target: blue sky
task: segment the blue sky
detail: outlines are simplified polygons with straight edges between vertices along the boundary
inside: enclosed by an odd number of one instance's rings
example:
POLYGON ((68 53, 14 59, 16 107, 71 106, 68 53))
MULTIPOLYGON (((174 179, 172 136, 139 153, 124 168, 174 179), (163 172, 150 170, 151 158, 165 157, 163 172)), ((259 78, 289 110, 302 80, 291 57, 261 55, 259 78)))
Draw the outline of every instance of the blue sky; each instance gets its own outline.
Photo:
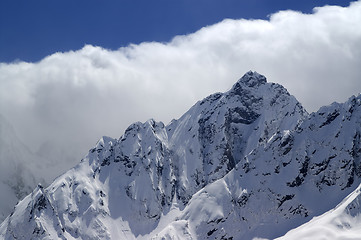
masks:
POLYGON ((267 19, 269 14, 288 9, 310 13, 315 6, 322 6, 328 4, 343 6, 348 6, 350 1, 324 0, 315 1, 305 0, 254 0, 250 1, 238 0, 113 0, 106 1, 93 0, 10 0, 0 0, 0 62, 11 62, 17 60, 35 62, 53 53, 79 49, 88 44, 114 50, 132 43, 136 44, 147 41, 169 42, 174 36, 192 33, 203 27, 217 23, 226 18, 237 19, 243 18, 248 19, 267 19))

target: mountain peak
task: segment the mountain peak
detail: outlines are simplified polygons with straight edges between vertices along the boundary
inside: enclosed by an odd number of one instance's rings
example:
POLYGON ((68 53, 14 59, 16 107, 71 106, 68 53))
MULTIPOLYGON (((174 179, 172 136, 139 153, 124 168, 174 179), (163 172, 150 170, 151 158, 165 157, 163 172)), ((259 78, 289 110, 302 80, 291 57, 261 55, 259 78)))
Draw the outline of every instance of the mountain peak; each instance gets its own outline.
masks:
POLYGON ((267 83, 266 77, 256 72, 250 71, 249 71, 241 77, 234 86, 233 88, 235 88, 240 85, 245 86, 252 88, 256 88, 263 84, 267 83))

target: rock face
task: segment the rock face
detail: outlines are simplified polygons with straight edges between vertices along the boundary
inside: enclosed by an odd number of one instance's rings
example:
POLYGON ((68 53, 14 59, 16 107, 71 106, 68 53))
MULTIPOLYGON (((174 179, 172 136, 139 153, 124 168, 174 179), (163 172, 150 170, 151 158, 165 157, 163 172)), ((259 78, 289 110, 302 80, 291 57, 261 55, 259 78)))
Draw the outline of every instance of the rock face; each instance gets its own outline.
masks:
POLYGON ((104 137, 97 144, 79 164, 57 179, 46 189, 39 186, 15 207, 15 211, 0 225, 0 237, 4 239, 28 239, 30 235, 35 239, 211 239, 251 239, 255 237, 273 238, 283 235, 289 230, 332 208, 346 196, 360 183, 361 165, 361 97, 352 97, 344 104, 335 103, 309 115, 297 100, 280 85, 267 82, 265 77, 255 72, 248 72, 227 92, 214 94, 197 103, 178 120, 174 120, 168 125, 153 120, 132 124, 118 140, 104 137), (322 201, 327 197, 327 202, 322 201))

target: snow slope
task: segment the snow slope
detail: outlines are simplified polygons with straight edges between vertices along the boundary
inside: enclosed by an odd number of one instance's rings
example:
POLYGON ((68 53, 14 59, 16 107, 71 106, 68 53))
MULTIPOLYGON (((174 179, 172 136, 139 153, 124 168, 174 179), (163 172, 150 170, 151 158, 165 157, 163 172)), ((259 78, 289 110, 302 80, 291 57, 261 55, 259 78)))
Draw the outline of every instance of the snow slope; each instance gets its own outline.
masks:
POLYGON ((361 129, 361 96, 351 98, 344 104, 335 103, 309 115, 297 100, 280 85, 267 82, 265 77, 255 72, 248 72, 227 92, 214 94, 197 103, 178 120, 174 120, 168 125, 153 120, 132 124, 118 140, 103 136, 81 163, 58 178, 47 189, 39 186, 16 206, 15 210, 0 226, 0 239, 26 239, 30 236, 36 239, 232 239, 275 238, 334 207, 360 183, 361 129))
POLYGON ((360 239, 361 233, 361 185, 342 201, 338 206, 322 215, 314 218, 312 220, 301 226, 288 232, 285 236, 276 239, 281 240, 285 239, 289 240, 294 239, 300 240, 313 239, 317 240, 324 239, 347 240, 353 240, 360 239))

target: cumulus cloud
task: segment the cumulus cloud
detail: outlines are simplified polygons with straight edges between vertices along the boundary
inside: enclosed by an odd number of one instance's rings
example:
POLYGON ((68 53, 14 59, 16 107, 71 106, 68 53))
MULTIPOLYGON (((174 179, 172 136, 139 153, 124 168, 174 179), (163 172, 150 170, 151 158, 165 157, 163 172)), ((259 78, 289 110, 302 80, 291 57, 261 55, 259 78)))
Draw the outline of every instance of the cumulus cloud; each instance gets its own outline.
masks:
POLYGON ((283 11, 271 15, 269 20, 226 20, 188 35, 176 37, 169 43, 149 42, 122 48, 114 51, 95 46, 87 45, 80 50, 54 54, 36 63, 17 62, 0 64, 0 112, 16 127, 19 137, 34 151, 38 151, 45 156, 74 165, 102 135, 119 137, 128 125, 136 121, 144 121, 152 117, 167 123, 173 118, 177 118, 196 102, 211 93, 228 90, 236 80, 249 70, 254 70, 266 76, 269 81, 282 84, 310 111, 315 111, 321 106, 336 101, 345 101, 348 97, 361 91, 361 1, 354 2, 348 7, 327 6, 315 8, 313 14, 304 14, 292 11, 283 11), (69 154, 69 160, 64 159, 69 154))

